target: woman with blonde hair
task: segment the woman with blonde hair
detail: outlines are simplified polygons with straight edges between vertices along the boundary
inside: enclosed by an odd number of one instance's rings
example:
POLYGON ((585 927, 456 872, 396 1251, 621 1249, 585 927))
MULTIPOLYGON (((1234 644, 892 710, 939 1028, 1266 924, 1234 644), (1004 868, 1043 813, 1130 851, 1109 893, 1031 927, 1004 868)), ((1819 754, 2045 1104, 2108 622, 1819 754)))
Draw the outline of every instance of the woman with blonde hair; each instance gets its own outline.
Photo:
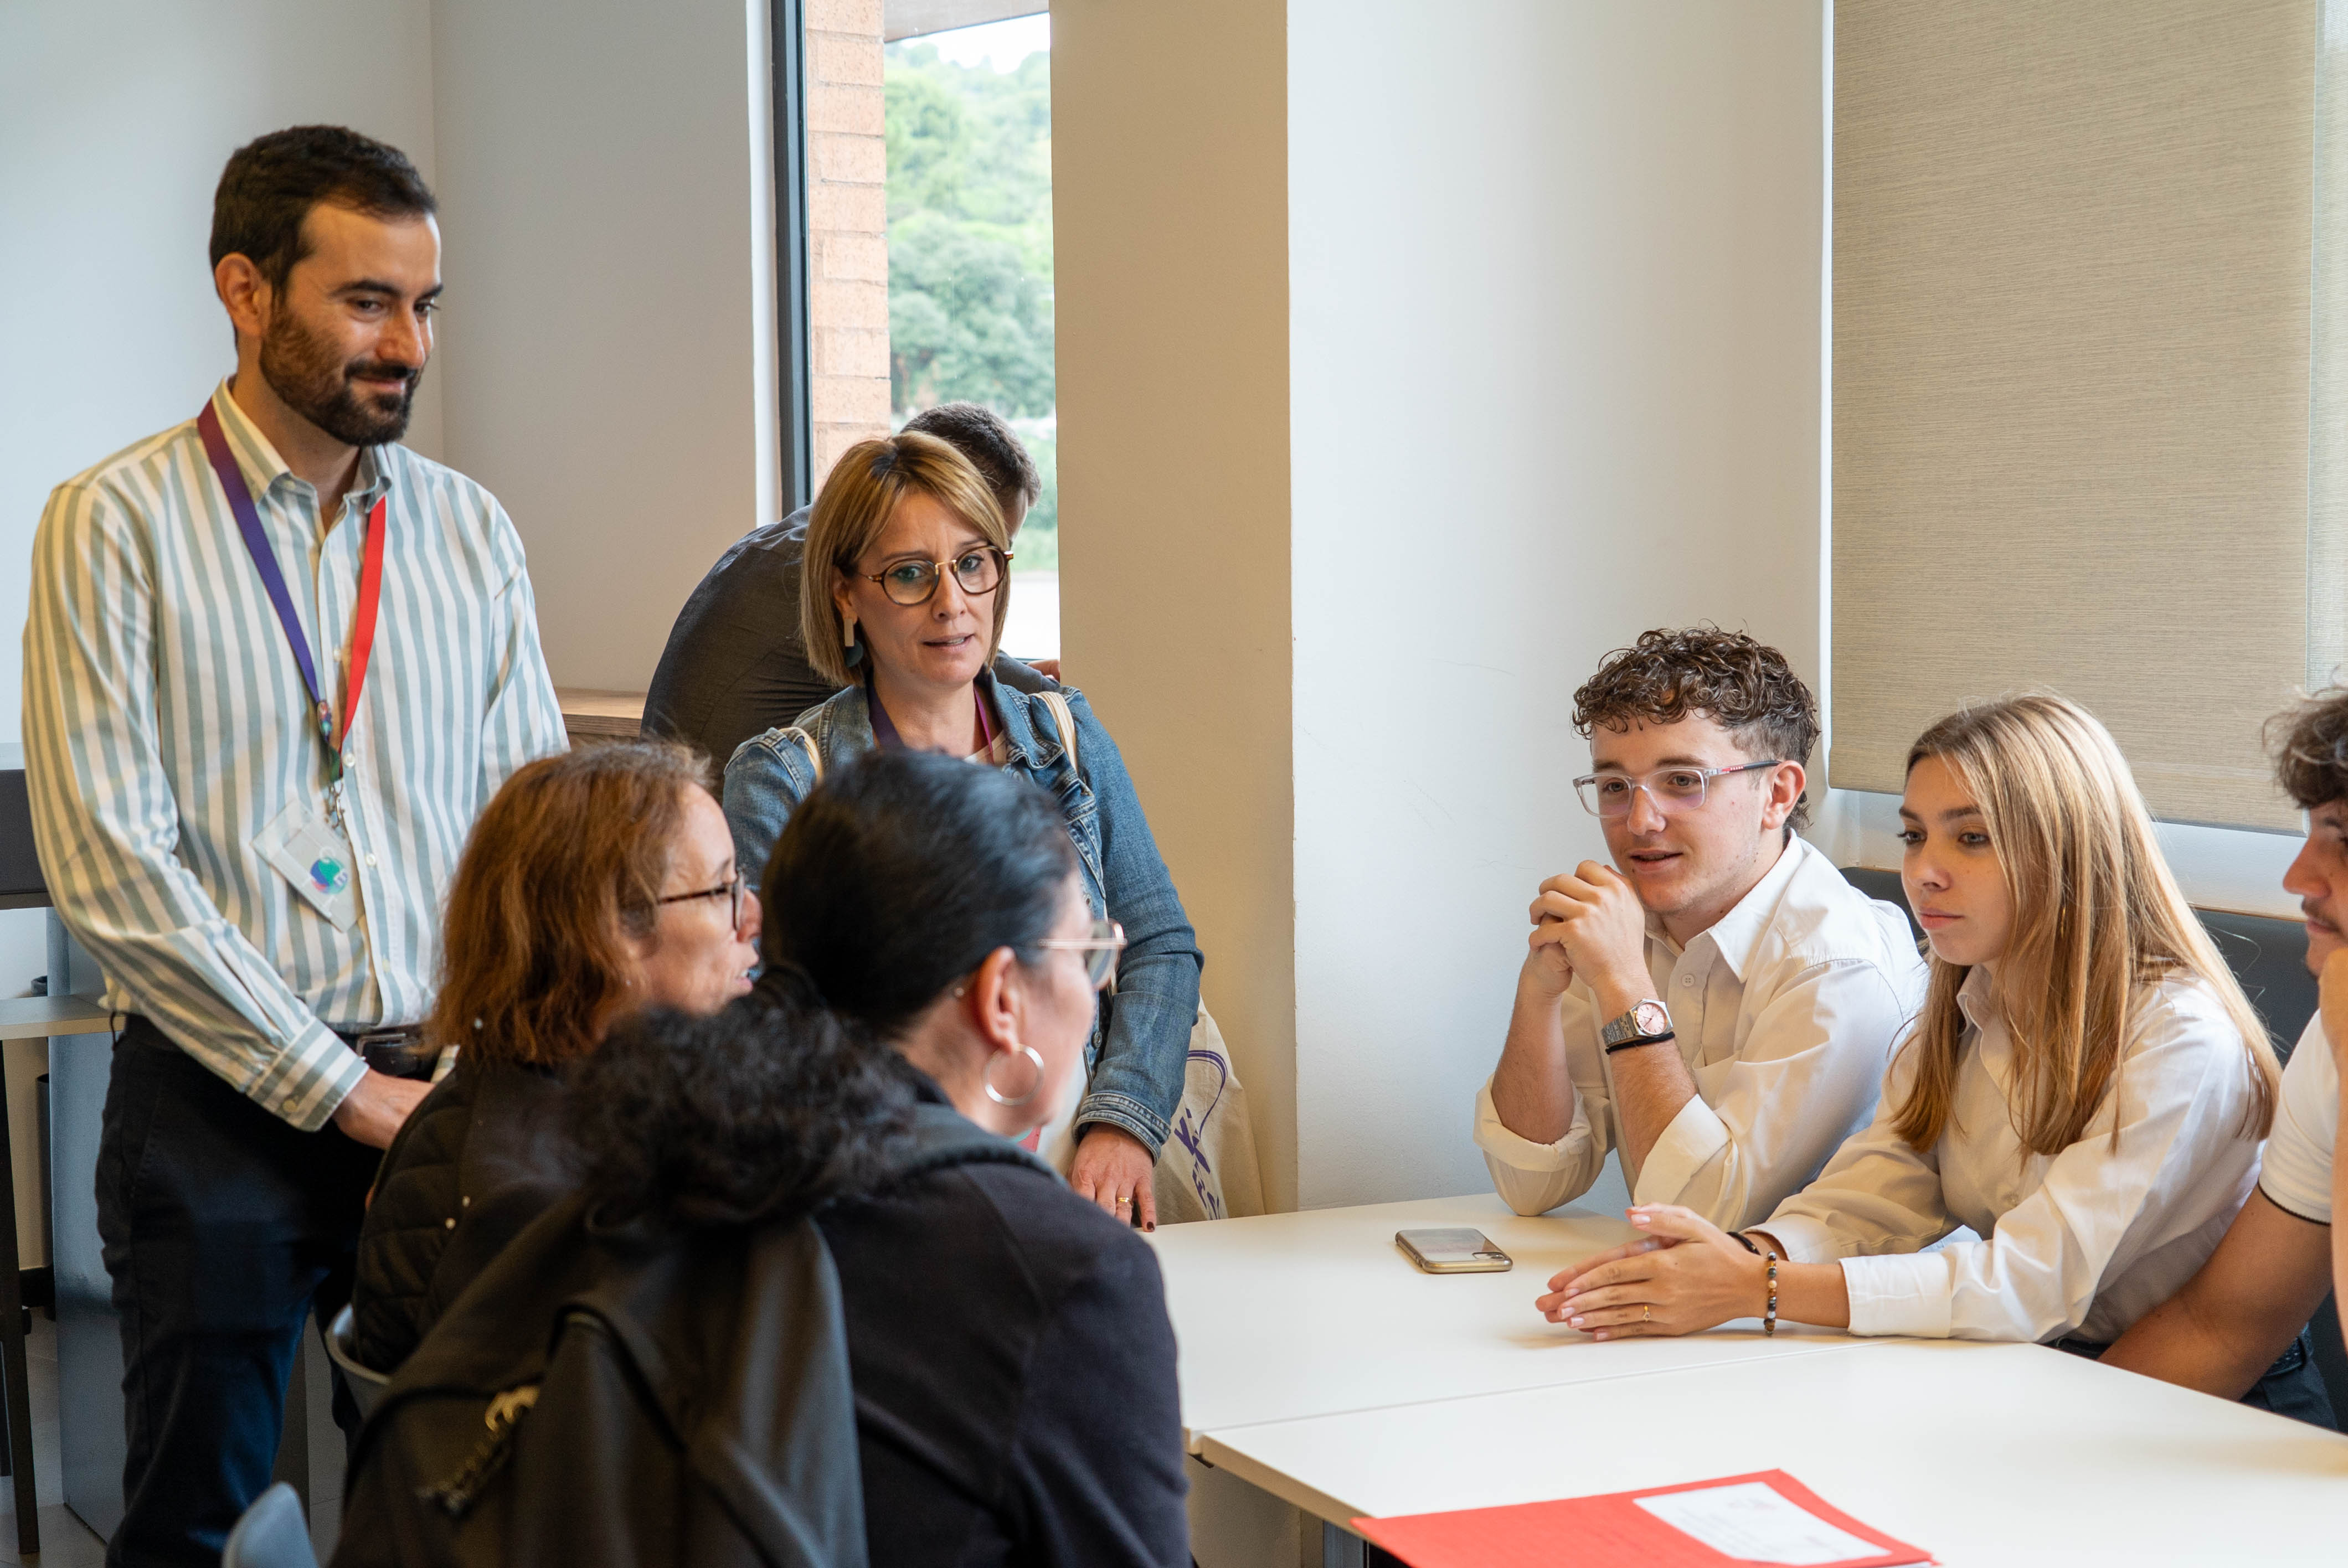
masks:
POLYGON ((1874 1122, 1845 1143, 1815 1181, 1747 1234, 1728 1235, 1675 1206, 1630 1211, 1648 1236, 1558 1275, 1537 1304, 1546 1316, 1601 1337, 1684 1334, 1745 1317, 1798 1321, 1861 1334, 2046 1342, 2095 1354, 2190 1276, 2216 1245, 2251 1187, 2274 1102, 2278 1065, 2263 1028, 2170 876, 2127 765, 2101 723, 2063 698, 2035 694, 1966 709, 1934 724, 1911 748, 1902 807, 1903 886, 1931 949, 1925 1009, 1894 1057, 1874 1122), (1963 1226, 1975 1237, 1925 1251, 1963 1226))
POLYGON ((826 774, 878 748, 936 752, 1023 776, 1046 790, 1062 810, 1092 913, 1122 925, 1126 940, 1113 996, 1102 999, 1086 1057, 1084 1095, 1074 1113, 1070 1185, 1117 1218, 1154 1228, 1156 1162, 1182 1098, 1202 966, 1193 932, 1116 746, 1076 690, 1026 693, 997 682, 991 667, 1008 612, 1010 538, 996 497, 966 457, 944 440, 911 431, 851 446, 828 477, 808 521, 801 610, 805 645, 818 672, 847 688, 798 719, 744 743, 726 766, 724 803, 740 866, 758 876, 788 816, 826 774))

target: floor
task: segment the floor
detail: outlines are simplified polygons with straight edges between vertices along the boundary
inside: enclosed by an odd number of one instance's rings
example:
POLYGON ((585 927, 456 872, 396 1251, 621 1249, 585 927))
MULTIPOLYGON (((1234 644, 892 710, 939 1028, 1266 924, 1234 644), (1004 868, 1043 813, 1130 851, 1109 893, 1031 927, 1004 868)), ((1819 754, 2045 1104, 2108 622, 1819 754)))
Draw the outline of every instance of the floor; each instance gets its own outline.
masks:
POLYGON ((104 1562, 104 1542, 63 1505, 58 1408, 58 1378, 55 1325, 36 1310, 26 1348, 34 1430, 35 1467, 42 1552, 30 1559, 17 1554, 12 1482, 0 1481, 0 1565, 34 1562, 49 1568, 96 1568, 104 1562))

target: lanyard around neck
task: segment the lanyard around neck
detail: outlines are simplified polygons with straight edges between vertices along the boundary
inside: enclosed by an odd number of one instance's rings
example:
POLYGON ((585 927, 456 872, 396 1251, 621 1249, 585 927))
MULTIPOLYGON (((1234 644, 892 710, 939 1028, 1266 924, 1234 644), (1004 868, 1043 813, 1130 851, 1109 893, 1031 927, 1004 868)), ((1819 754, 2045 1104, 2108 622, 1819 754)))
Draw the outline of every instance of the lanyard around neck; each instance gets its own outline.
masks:
MULTIPOLYGON (((864 681, 869 712, 876 745, 881 749, 904 749, 900 733, 879 697, 873 671, 868 663, 864 681)), ((973 682, 974 705, 984 746, 991 751, 994 741, 994 733, 978 682, 973 682)))
POLYGON ((198 426, 208 457, 224 490, 244 541, 292 649, 311 701, 317 733, 326 750, 328 783, 338 783, 343 774, 342 749, 357 712, 376 628, 384 558, 387 498, 377 498, 368 518, 360 584, 350 645, 343 723, 336 728, 331 704, 323 692, 310 647, 274 553, 263 531, 242 472, 230 450, 214 406, 208 401, 197 418, 198 426))

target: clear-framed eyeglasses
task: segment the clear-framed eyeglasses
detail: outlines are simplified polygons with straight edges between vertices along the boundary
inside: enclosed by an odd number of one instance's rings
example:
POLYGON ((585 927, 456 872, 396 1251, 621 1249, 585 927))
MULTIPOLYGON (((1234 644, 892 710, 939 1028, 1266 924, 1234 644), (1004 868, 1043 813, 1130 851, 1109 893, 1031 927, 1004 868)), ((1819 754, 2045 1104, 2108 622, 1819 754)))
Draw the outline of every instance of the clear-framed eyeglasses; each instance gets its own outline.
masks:
POLYGON ((1701 809, 1707 797, 1709 782, 1714 778, 1784 765, 1780 760, 1769 759, 1730 767, 1711 769, 1691 766, 1660 769, 1641 776, 1606 771, 1574 779, 1576 794, 1590 814, 1609 819, 1628 815, 1637 794, 1643 790, 1658 811, 1669 813, 1701 809))
POLYGON ((1044 948, 1073 950, 1083 953, 1086 978, 1096 990, 1110 982, 1116 972, 1119 956, 1127 944, 1126 935, 1120 924, 1109 919, 1097 919, 1092 922, 1091 935, 1084 938, 1043 940, 1035 945, 1044 948))
POLYGON ((747 877, 737 870, 735 876, 725 884, 705 889, 658 897, 654 901, 656 907, 724 897, 728 900, 729 929, 738 932, 742 929, 744 908, 748 892, 747 877))
POLYGON ((879 584, 892 603, 910 608, 926 604, 933 598, 945 575, 951 573, 960 590, 972 598, 989 593, 1000 586, 1012 554, 989 545, 970 548, 951 561, 900 560, 878 573, 859 574, 879 584))

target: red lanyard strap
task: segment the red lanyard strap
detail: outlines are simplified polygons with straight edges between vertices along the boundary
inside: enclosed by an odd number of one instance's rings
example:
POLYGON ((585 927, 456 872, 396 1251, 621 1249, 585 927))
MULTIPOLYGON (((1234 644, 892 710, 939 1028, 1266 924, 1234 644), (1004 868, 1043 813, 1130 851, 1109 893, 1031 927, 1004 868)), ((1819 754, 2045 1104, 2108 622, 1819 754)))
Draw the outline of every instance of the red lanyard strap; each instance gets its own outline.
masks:
POLYGON ((263 531, 242 472, 230 450, 214 407, 208 401, 196 420, 209 460, 224 490, 244 541, 292 649, 311 701, 318 734, 327 749, 329 782, 340 780, 342 746, 356 716, 377 622, 387 517, 386 497, 376 500, 367 521, 361 579, 349 653, 343 723, 336 729, 331 706, 321 691, 308 640, 302 628, 280 566, 263 531))

